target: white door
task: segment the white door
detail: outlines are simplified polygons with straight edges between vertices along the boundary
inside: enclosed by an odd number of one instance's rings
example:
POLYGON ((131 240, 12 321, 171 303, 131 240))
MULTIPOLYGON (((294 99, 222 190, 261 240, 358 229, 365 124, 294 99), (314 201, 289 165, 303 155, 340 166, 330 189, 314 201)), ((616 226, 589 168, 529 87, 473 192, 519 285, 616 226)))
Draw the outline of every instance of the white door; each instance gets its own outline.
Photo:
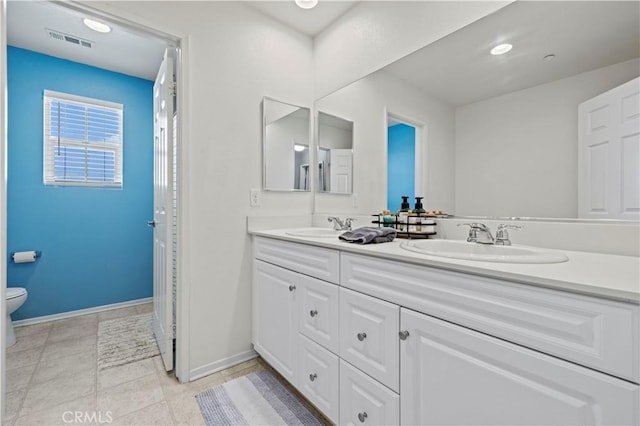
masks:
POLYGON ((154 104, 154 218, 150 224, 154 227, 153 244, 154 267, 153 276, 153 319, 152 326, 166 370, 172 370, 174 363, 174 302, 172 264, 171 260, 173 255, 173 231, 172 227, 173 203, 173 150, 174 88, 173 59, 167 48, 153 88, 154 104))
POLYGON ((401 329, 406 339, 401 341, 401 423, 427 425, 465 424, 504 425, 567 425, 638 424, 639 387, 635 384, 462 327, 405 309, 401 309, 401 329))
POLYGON ((254 278, 254 325, 254 349, 289 382, 294 383, 297 365, 298 329, 297 294, 298 274, 294 272, 255 259, 253 272, 254 278))
POLYGON ((578 210, 580 218, 596 218, 636 220, 640 218, 640 78, 636 78, 579 105, 579 126, 578 183, 579 201, 578 210))
POLYGON ((352 158, 353 154, 351 149, 330 149, 330 156, 331 165, 330 170, 330 192, 335 193, 352 193, 352 158))

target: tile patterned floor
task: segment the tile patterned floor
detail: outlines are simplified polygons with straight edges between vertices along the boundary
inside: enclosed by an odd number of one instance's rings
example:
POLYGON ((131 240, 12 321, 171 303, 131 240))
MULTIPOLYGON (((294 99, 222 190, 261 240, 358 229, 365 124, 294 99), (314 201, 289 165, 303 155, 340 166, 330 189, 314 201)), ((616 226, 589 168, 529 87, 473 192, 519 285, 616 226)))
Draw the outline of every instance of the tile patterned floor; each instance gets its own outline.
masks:
POLYGON ((203 391, 232 379, 269 367, 258 358, 186 384, 179 384, 174 375, 166 373, 159 356, 120 366, 98 371, 96 350, 98 323, 105 320, 147 312, 152 308, 150 303, 57 321, 15 328, 19 341, 7 351, 7 412, 6 425, 58 425, 73 424, 74 413, 88 413, 89 417, 74 423, 91 424, 108 423, 114 425, 203 425, 204 423, 194 396, 203 391))

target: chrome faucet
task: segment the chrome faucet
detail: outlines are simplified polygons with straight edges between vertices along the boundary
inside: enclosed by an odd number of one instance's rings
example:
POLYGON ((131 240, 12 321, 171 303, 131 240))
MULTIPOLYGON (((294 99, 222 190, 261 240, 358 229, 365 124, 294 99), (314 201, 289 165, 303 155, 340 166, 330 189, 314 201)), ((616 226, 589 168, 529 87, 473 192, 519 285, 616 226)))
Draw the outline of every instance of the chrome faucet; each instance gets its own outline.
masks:
POLYGON ((470 228, 469 233, 467 239, 468 242, 473 242, 483 244, 494 244, 495 240, 491 233, 490 229, 486 225, 482 223, 461 223, 456 226, 469 226, 470 228))
POLYGON ((517 230, 522 229, 523 226, 514 225, 500 224, 497 229, 496 233, 495 244, 500 245, 510 246, 511 242, 509 238, 508 229, 517 230))
POLYGON ((352 221, 356 220, 355 219, 351 218, 346 218, 343 223, 343 221, 338 217, 330 216, 332 217, 328 217, 328 222, 332 222, 333 224, 333 229, 339 231, 351 231, 352 229, 352 221))

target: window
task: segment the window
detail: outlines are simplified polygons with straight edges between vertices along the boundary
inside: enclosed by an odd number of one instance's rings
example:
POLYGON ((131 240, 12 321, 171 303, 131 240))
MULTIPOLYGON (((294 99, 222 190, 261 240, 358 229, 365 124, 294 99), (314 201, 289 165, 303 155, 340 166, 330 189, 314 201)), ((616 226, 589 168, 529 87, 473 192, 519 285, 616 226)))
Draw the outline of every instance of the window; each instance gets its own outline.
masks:
POLYGON ((44 91, 44 185, 106 186, 122 187, 122 120, 123 106, 119 104, 50 91, 44 91))

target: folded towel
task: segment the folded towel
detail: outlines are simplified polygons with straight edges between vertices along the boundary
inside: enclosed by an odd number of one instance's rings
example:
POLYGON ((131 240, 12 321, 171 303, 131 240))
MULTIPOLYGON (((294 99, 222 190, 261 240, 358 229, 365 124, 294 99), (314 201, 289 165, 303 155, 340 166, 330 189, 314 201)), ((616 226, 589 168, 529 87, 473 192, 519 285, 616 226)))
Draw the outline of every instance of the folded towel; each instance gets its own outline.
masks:
POLYGON ((362 227, 354 230, 345 232, 339 236, 340 239, 348 242, 361 244, 380 243, 393 241, 396 235, 396 230, 392 228, 380 227, 362 227))

